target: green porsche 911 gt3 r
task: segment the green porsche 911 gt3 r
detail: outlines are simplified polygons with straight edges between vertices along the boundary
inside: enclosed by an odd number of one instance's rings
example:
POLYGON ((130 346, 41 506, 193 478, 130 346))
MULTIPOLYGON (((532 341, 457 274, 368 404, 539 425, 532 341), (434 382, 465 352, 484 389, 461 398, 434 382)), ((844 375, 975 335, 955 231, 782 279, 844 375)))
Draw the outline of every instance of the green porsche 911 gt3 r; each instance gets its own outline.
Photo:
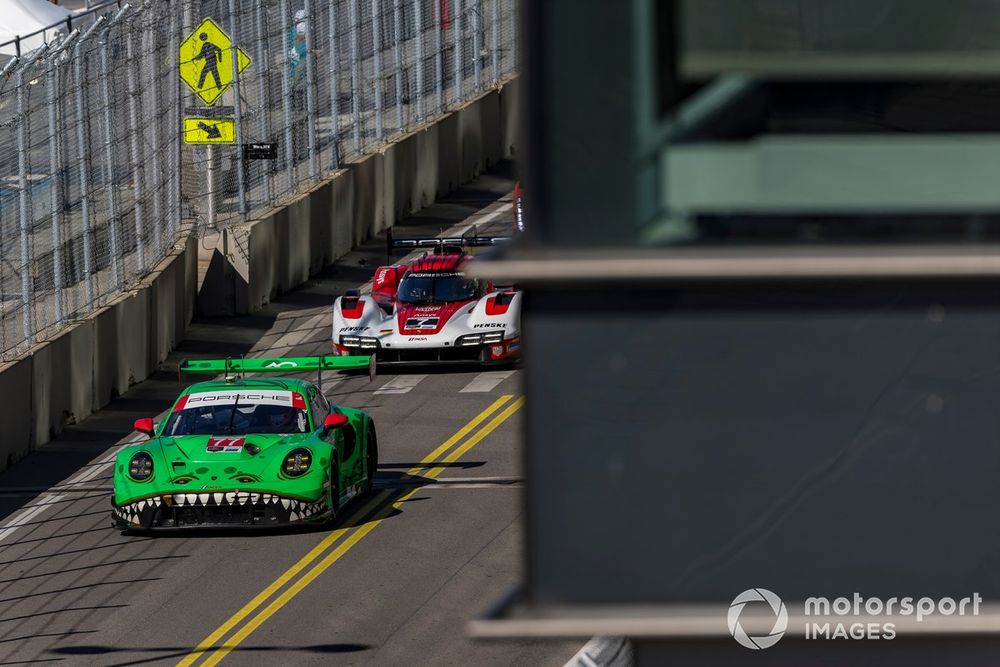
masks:
POLYGON ((226 373, 226 379, 196 383, 183 390, 168 414, 158 425, 151 419, 136 420, 135 429, 150 435, 150 440, 122 448, 115 461, 112 520, 115 527, 125 530, 207 527, 266 527, 327 522, 353 497, 371 491, 378 459, 377 435, 371 418, 362 411, 330 404, 316 385, 303 379, 239 377, 233 373, 340 369, 370 366, 369 356, 184 362, 181 372, 226 373))

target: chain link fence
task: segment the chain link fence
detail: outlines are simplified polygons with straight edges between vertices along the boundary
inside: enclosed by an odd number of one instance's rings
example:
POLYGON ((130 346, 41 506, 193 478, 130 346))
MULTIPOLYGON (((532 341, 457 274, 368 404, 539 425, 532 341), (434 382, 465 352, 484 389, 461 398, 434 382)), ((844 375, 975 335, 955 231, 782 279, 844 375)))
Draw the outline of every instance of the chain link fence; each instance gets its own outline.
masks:
POLYGON ((194 165, 203 173, 202 190, 192 197, 209 226, 226 226, 273 207, 357 156, 379 150, 386 143, 497 86, 516 71, 516 0, 206 0, 200 3, 200 16, 213 16, 254 61, 239 79, 239 92, 234 86, 221 97, 220 106, 237 118, 238 144, 273 143, 279 147, 274 160, 244 160, 238 149, 198 148, 194 165))
MULTIPOLYGON (((516 0, 148 0, 134 3, 107 2, 40 36, 49 43, 9 59, 0 69, 0 360, 10 360, 135 286, 174 247, 182 221, 190 219, 204 232, 256 217, 309 187, 357 156, 379 150, 385 144, 498 85, 517 70, 516 0), (206 105, 179 77, 183 40, 209 16, 253 62, 227 86, 205 76, 197 83, 225 89, 213 106, 206 105), (182 129, 185 118, 230 119, 236 134, 234 144, 184 145, 182 129), (243 144, 274 143, 278 150, 274 159, 245 159, 243 144)), ((233 48, 220 48, 214 64, 222 72, 232 64, 233 48)))
POLYGON ((63 326, 95 310, 138 282, 168 251, 177 236, 180 217, 177 138, 178 101, 176 76, 170 60, 170 3, 150 3, 140 9, 112 4, 103 12, 92 12, 77 19, 44 45, 7 61, 0 76, 0 358, 11 359, 34 343, 52 337, 63 326))

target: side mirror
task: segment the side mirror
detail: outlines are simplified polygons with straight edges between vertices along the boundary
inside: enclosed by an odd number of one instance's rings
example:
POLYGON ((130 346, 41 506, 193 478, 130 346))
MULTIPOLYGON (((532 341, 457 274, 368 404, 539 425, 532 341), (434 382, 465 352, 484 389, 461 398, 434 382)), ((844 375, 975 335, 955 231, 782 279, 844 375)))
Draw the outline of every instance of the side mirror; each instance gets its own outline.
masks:
POLYGON ((332 413, 324 417, 323 428, 325 433, 331 430, 341 428, 349 423, 348 417, 342 414, 332 413))
POLYGON ((155 434, 155 428, 153 418, 143 418, 135 421, 133 426, 135 430, 148 435, 151 437, 155 434))

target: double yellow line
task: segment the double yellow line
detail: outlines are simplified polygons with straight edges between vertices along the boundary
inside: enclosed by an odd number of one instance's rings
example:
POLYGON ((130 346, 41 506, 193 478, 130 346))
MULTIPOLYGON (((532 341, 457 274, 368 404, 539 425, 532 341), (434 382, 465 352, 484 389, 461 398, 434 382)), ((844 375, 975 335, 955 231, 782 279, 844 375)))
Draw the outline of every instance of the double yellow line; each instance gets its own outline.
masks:
MULTIPOLYGON (((190 667, 208 652, 212 653, 200 664, 205 667, 217 664, 253 632, 361 540, 389 515, 418 491, 416 487, 380 509, 365 522, 365 517, 391 497, 392 492, 382 491, 347 519, 340 528, 332 532, 297 562, 207 637, 189 654, 178 663, 178 667, 190 667), (249 620, 243 623, 249 617, 325 552, 334 544, 338 544, 316 564, 249 620), (218 643, 238 626, 238 630, 222 645, 218 643)), ((440 464, 448 464, 457 460, 523 406, 524 398, 520 397, 511 402, 513 395, 503 395, 466 424, 461 429, 422 459, 419 465, 407 471, 407 475, 435 478, 446 468, 442 465, 435 466, 440 457, 457 444, 462 443, 440 460, 440 464), (495 414, 486 425, 466 439, 478 426, 495 414)))

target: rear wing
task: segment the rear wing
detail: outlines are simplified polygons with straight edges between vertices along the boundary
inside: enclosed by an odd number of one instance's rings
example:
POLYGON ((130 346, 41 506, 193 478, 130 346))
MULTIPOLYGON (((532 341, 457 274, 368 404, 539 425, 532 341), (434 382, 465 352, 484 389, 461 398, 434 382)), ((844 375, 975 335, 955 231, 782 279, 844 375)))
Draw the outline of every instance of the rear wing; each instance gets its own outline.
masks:
POLYGON ((272 358, 233 358, 206 360, 183 360, 178 367, 178 382, 184 373, 217 375, 222 374, 228 376, 250 373, 293 373, 317 371, 319 378, 319 385, 322 386, 322 370, 368 369, 370 378, 374 380, 376 369, 376 360, 374 355, 290 357, 272 358))
POLYGON ((477 232, 477 228, 474 224, 465 234, 455 237, 435 237, 395 238, 391 228, 386 233, 386 245, 387 263, 391 265, 393 252, 400 249, 409 250, 414 250, 426 248, 440 252, 449 247, 462 249, 467 248, 501 245, 512 240, 511 236, 480 236, 477 232))

